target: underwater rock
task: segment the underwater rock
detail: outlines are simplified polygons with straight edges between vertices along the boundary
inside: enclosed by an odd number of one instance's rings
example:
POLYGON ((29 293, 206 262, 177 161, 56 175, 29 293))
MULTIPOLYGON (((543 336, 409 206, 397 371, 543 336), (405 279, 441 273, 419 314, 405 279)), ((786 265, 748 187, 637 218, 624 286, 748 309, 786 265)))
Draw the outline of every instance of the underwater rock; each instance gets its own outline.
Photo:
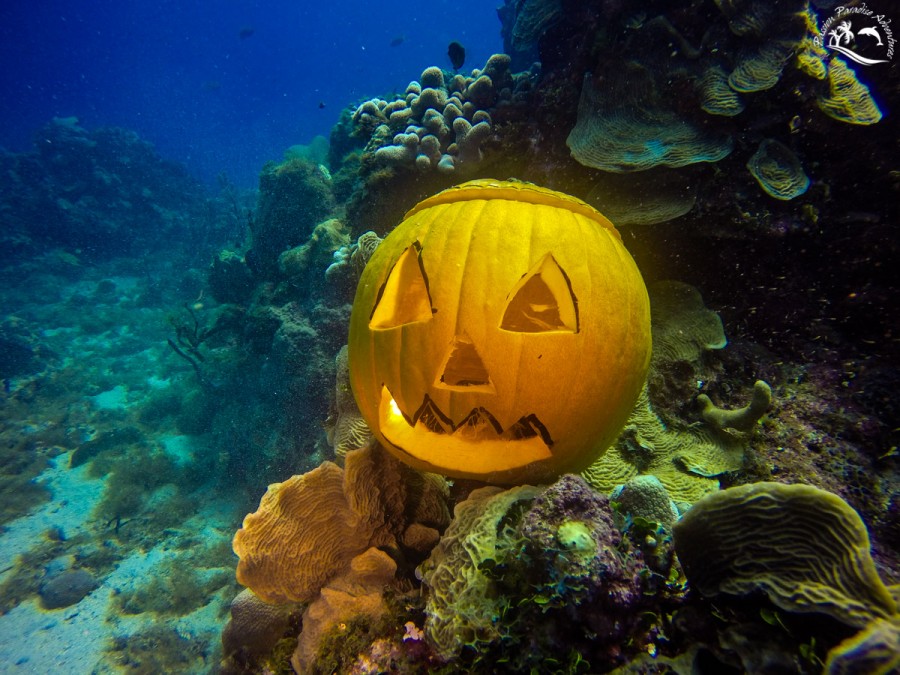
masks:
POLYGON ((316 225, 313 231, 305 242, 281 253, 278 258, 278 269, 283 276, 309 287, 319 280, 333 258, 334 253, 342 247, 349 244, 349 230, 338 218, 331 218, 316 225))
POLYGON ((223 250, 216 255, 207 272, 207 280, 212 296, 220 303, 244 304, 249 300, 254 290, 254 282, 252 274, 243 257, 233 251, 223 250))
POLYGON ((99 586, 98 581, 85 569, 75 569, 62 572, 45 581, 40 588, 39 594, 42 606, 46 609, 60 609, 76 604, 99 586))
POLYGON ((331 216, 334 209, 334 202, 329 177, 316 165, 304 159, 290 159, 280 164, 270 163, 265 166, 260 175, 260 189, 257 216, 251 223, 252 246, 246 255, 246 262, 256 276, 263 279, 274 279, 278 273, 278 258, 281 253, 308 240, 317 225, 331 216))
POLYGON ((244 665, 270 652, 288 628, 293 614, 298 610, 290 605, 276 605, 264 602, 249 589, 243 589, 232 601, 230 607, 231 618, 222 633, 222 644, 226 662, 235 672, 243 672, 239 665, 244 665))

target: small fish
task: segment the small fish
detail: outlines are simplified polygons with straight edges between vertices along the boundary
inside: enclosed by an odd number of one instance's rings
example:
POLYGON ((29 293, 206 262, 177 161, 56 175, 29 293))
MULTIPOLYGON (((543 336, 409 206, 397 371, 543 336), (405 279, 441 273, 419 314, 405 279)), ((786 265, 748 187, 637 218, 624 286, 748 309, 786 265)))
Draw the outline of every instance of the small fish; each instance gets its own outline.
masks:
POLYGON ((465 49, 458 41, 454 41, 449 44, 447 53, 451 63, 455 70, 458 71, 463 65, 465 61, 465 56, 466 54, 465 49))
POLYGON ((326 106, 325 102, 323 101, 319 101, 318 106, 319 109, 324 109, 326 106))
POLYGON ((255 32, 255 28, 251 26, 245 26, 240 29, 239 34, 240 39, 245 39, 251 37, 255 32))
POLYGON ((390 47, 397 47, 405 42, 405 35, 399 35, 395 37, 390 41, 390 47))

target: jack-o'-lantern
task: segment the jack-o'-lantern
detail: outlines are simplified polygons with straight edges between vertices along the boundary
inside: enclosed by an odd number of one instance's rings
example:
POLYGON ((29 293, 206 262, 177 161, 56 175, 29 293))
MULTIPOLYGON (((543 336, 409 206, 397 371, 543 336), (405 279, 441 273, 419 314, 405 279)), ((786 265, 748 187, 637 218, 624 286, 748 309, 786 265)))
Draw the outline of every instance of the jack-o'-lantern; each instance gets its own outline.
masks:
POLYGON ((375 250, 360 279, 352 311, 349 342, 350 382, 361 413, 385 449, 412 467, 455 477, 499 483, 546 482, 565 472, 583 470, 613 443, 633 407, 646 376, 651 350, 649 299, 641 275, 613 225, 591 206, 573 197, 526 183, 480 179, 450 188, 417 204, 375 250))

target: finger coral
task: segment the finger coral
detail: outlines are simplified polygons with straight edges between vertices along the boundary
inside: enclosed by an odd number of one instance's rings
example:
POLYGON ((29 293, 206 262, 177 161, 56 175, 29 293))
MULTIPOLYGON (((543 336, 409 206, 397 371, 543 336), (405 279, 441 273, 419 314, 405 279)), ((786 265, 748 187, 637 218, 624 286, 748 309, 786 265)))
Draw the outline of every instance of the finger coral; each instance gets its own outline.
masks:
POLYGON ((824 613, 850 626, 861 627, 878 618, 889 618, 897 613, 897 604, 878 575, 871 557, 868 533, 859 515, 838 496, 811 486, 763 482, 731 488, 709 496, 695 504, 674 527, 676 551, 690 583, 705 595, 729 594, 742 595, 758 590, 763 591, 775 605, 787 611, 824 613))
POLYGON ((372 99, 359 106, 352 117, 357 134, 368 139, 365 153, 375 159, 379 165, 397 168, 414 168, 422 172, 434 170, 443 173, 476 171, 483 157, 482 150, 493 130, 489 111, 499 104, 510 100, 518 80, 528 79, 528 74, 514 75, 510 72, 510 58, 504 54, 495 54, 489 58, 482 70, 474 69, 468 77, 458 73, 451 78, 437 67, 429 67, 421 74, 420 79, 409 84, 403 96, 392 101, 372 99))

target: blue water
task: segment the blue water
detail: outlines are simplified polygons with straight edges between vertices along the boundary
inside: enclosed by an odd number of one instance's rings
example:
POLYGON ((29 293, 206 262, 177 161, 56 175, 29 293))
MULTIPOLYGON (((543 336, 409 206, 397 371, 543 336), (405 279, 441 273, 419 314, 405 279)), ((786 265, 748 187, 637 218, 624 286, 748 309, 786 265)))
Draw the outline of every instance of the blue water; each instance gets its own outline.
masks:
POLYGON ((489 55, 502 50, 495 2, 483 0, 438 1, 419 6, 394 0, 374 4, 358 0, 321 3, 288 1, 162 2, 107 1, 86 3, 10 0, 0 5, 0 145, 12 151, 28 150, 34 130, 54 117, 76 116, 86 128, 110 125, 131 129, 154 144, 162 156, 185 163, 193 173, 208 183, 224 170, 239 187, 253 186, 263 162, 281 159, 284 149, 330 131, 342 108, 363 97, 381 96, 403 87, 429 65, 451 67, 446 53, 449 42, 457 39, 467 47, 466 69, 482 66, 489 55))

